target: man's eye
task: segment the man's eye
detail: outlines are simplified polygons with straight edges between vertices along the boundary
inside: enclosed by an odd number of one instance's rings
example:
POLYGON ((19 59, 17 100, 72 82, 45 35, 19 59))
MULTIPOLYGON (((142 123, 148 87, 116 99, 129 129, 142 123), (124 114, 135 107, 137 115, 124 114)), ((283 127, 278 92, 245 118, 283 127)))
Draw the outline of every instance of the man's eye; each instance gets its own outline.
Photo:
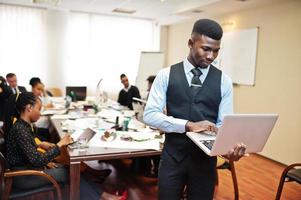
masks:
POLYGON ((206 51, 210 51, 211 49, 206 47, 202 47, 203 50, 206 51))

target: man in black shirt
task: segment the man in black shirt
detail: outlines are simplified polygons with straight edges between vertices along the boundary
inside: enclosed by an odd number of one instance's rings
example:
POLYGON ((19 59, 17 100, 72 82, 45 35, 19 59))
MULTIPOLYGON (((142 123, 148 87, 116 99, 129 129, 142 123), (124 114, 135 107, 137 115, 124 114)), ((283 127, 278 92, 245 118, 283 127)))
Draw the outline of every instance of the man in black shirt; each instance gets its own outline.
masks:
POLYGON ((4 119, 4 113, 6 102, 8 98, 12 93, 11 89, 9 87, 6 82, 5 78, 1 76, 0 77, 0 121, 3 121, 4 119))
POLYGON ((132 106, 133 97, 140 98, 141 98, 138 88, 136 86, 130 85, 127 77, 125 74, 121 74, 120 78, 121 80, 121 82, 124 86, 124 88, 119 92, 118 101, 121 105, 126 106, 132 110, 133 110, 133 104, 132 106))

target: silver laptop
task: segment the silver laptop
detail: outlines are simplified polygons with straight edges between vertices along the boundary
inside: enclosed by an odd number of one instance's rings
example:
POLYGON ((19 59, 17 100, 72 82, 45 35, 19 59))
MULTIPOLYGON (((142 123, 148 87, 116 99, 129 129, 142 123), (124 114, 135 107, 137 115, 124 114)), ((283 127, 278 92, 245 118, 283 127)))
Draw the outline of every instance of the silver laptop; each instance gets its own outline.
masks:
POLYGON ((230 115, 227 115, 224 117, 222 126, 219 129, 217 135, 214 135, 205 133, 201 133, 187 132, 187 136, 196 144, 207 154, 211 156, 222 155, 226 155, 230 149, 234 148, 238 143, 243 143, 247 146, 246 153, 251 153, 258 152, 262 151, 276 122, 278 118, 278 114, 234 114, 230 115))
POLYGON ((88 143, 93 137, 96 133, 95 131, 89 128, 86 128, 77 138, 73 138, 74 140, 73 142, 68 145, 68 146, 70 149, 83 148, 88 147, 88 143), (86 144, 83 144, 84 143, 86 144))

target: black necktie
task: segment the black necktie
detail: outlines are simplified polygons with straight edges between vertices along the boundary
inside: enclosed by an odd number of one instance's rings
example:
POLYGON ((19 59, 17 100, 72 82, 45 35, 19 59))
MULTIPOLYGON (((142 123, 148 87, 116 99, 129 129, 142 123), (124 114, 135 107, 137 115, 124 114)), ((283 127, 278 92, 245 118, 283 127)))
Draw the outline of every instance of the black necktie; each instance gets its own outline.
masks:
POLYGON ((202 86, 202 83, 199 78, 202 74, 202 73, 199 69, 195 68, 194 68, 190 71, 193 73, 193 77, 191 81, 191 89, 194 97, 196 94, 202 86))

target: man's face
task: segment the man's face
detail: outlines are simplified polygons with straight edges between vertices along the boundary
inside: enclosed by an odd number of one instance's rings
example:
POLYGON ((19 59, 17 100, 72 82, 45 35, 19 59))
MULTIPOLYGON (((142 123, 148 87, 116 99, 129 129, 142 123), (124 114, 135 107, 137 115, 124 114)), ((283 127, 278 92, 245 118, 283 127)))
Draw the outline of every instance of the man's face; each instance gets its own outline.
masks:
POLYGON ((7 78, 7 81, 10 87, 12 88, 16 88, 17 86, 17 78, 18 77, 14 76, 10 78, 7 78))
POLYGON ((125 88, 128 88, 129 84, 128 78, 126 76, 121 79, 121 83, 123 84, 125 88))
POLYGON ((211 64, 218 55, 218 54, 220 47, 220 40, 215 40, 207 36, 198 34, 193 32, 191 40, 189 38, 188 45, 190 49, 188 59, 195 67, 206 68, 211 64))

